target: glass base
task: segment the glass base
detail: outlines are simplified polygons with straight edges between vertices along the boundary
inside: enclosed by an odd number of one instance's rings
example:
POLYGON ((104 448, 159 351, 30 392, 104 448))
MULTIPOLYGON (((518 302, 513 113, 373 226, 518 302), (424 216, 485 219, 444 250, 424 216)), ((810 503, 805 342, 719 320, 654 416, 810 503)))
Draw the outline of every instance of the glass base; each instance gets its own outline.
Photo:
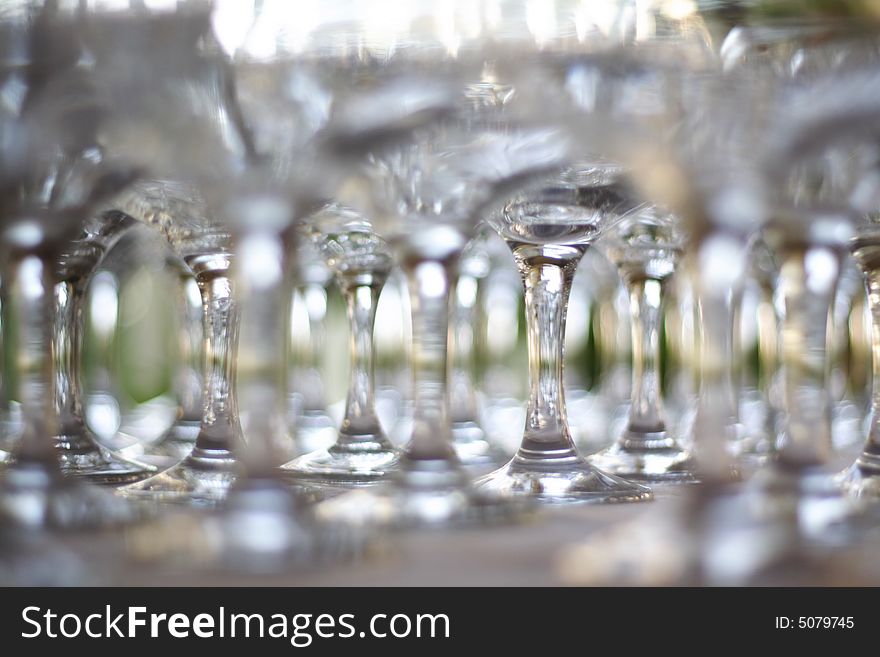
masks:
POLYGON ((373 484, 386 478, 398 468, 399 451, 393 448, 387 440, 380 436, 368 441, 362 441, 360 435, 358 442, 352 444, 334 445, 328 449, 318 450, 299 457, 282 466, 283 470, 297 479, 301 479, 310 483, 334 485, 349 485, 353 486, 373 484))
POLYGON ((624 433, 615 444, 589 457, 589 462, 601 470, 624 478, 647 482, 664 483, 695 483, 694 469, 695 465, 693 457, 685 450, 679 446, 676 440, 663 431, 644 433, 629 430, 624 433))
POLYGON ((445 460, 419 460, 403 457, 400 470, 385 484, 370 489, 351 491, 316 506, 316 515, 321 520, 345 523, 354 526, 384 526, 402 528, 466 527, 514 521, 530 508, 527 501, 478 490, 472 486, 466 473, 458 464, 445 460))
POLYGON ((773 466, 758 472, 746 485, 746 492, 754 501, 750 507, 762 518, 780 518, 795 525, 795 530, 798 540, 828 544, 847 542, 845 523, 852 516, 855 509, 852 500, 844 495, 833 475, 821 466, 795 465, 777 461, 773 466))
POLYGON ((303 455, 323 449, 328 449, 336 442, 338 431, 337 425, 326 412, 315 410, 308 410, 296 415, 292 428, 295 438, 296 450, 303 455))
POLYGON ((99 445, 84 427, 69 429, 55 438, 60 467, 64 474, 82 478, 93 484, 112 486, 116 486, 139 481, 157 472, 157 467, 118 455, 99 445))
POLYGON ((145 458, 152 456, 180 460, 184 459, 193 451, 200 429, 201 424, 200 420, 178 420, 155 442, 146 446, 146 453, 145 458))
POLYGON ((216 537, 217 543, 212 551, 216 556, 213 564, 225 571, 244 571, 250 573, 271 573, 299 568, 311 568, 319 564, 352 557, 362 552, 369 541, 369 536, 362 529, 318 522, 312 510, 313 497, 291 489, 279 478, 245 479, 237 483, 230 492, 224 509, 206 519, 207 535, 216 537))
POLYGON ((870 503, 880 501, 880 455, 871 454, 863 451, 852 465, 836 477, 836 481, 843 491, 845 495, 858 501, 870 503))
POLYGON ((492 494, 508 496, 524 496, 545 504, 604 503, 615 503, 649 501, 653 499, 653 493, 649 488, 603 472, 592 466, 579 455, 561 459, 527 459, 517 455, 505 466, 476 480, 475 485, 479 490, 492 494))
POLYGON ((0 479, 0 522, 34 528, 48 528, 74 530, 108 527, 134 522, 142 517, 141 513, 112 493, 77 479, 65 477, 51 466, 34 462, 19 462, 5 468, 0 479))
POLYGON ((128 498, 197 505, 202 506, 215 506, 224 500, 238 473, 237 461, 231 451, 195 448, 187 458, 168 470, 144 480, 118 489, 117 493, 128 498))
POLYGON ((461 465, 472 472, 482 472, 490 470, 500 465, 509 459, 509 453, 505 453, 501 448, 488 441, 486 433, 476 421, 460 421, 452 423, 452 444, 461 465))
POLYGON ((110 584, 106 575, 106 569, 89 562, 77 555, 67 546, 59 543, 54 533, 38 530, 23 530, 6 533, 0 545, 0 586, 7 587, 61 586, 68 587, 78 587, 110 584))

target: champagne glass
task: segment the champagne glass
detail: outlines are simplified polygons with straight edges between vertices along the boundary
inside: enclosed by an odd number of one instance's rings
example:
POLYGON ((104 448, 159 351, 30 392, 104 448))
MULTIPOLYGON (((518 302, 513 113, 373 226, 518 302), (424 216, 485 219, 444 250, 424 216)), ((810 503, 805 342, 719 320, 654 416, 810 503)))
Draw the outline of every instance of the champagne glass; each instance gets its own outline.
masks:
POLYGON ((603 470, 623 477, 652 481, 685 481, 693 479, 693 463, 690 455, 668 429, 660 382, 660 324, 663 319, 667 285, 681 254, 684 240, 676 219, 658 207, 650 207, 616 223, 603 240, 605 253, 618 268, 630 297, 633 354, 632 399, 626 428, 614 445, 591 457, 590 461, 603 470))
POLYGON ((383 432, 375 407, 375 393, 373 329, 379 296, 393 266, 391 248, 373 229, 371 222, 362 214, 338 204, 331 204, 307 220, 310 234, 335 277, 345 299, 349 323, 349 354, 350 358, 349 387, 343 420, 334 446, 304 455, 283 466, 297 477, 309 481, 354 485, 371 483, 385 478, 396 469, 399 455, 383 432))

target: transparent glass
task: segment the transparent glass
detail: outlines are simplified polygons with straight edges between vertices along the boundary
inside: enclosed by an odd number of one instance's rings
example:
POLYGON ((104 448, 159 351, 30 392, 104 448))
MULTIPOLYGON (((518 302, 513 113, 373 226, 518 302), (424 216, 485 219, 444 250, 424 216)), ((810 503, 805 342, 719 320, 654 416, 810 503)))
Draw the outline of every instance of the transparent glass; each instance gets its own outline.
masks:
POLYGON ((234 449, 241 436, 237 407, 234 394, 234 373, 239 317, 228 272, 232 257, 225 252, 211 255, 193 256, 186 259, 196 278, 202 298, 204 346, 203 359, 203 412, 199 432, 192 450, 184 460, 168 470, 143 481, 120 489, 119 493, 127 497, 189 503, 200 505, 216 505, 224 499, 237 474, 237 467, 234 449))
POLYGON ((788 496, 796 500, 797 517, 795 543, 827 534, 829 526, 841 520, 850 510, 828 467, 833 450, 832 429, 832 403, 829 385, 830 361, 828 350, 828 325, 849 230, 849 220, 846 215, 800 210, 794 216, 808 222, 800 233, 795 230, 796 224, 785 222, 768 224, 765 235, 780 265, 779 290, 785 307, 781 328, 781 354, 784 378, 785 422, 778 452, 771 468, 756 479, 755 486, 770 498, 779 501, 788 496))
POLYGON ((323 237, 322 248, 330 267, 334 270, 337 283, 345 299, 349 324, 349 383, 344 416, 336 441, 330 448, 303 455, 283 467, 305 481, 335 484, 360 485, 372 483, 385 478, 397 467, 398 453, 385 435, 376 412, 373 331, 379 296, 390 272, 392 263, 387 244, 369 230, 368 224, 353 225, 349 222, 323 237))
POLYGON ((861 452, 853 464, 838 476, 838 481, 846 494, 862 502, 876 502, 880 497, 880 235, 871 230, 865 230, 852 242, 852 250, 857 262, 864 273, 872 322, 871 344, 873 368, 872 399, 871 417, 867 439, 861 452))
POLYGON ((332 280, 332 274, 322 260, 311 241, 303 239, 298 242, 294 265, 294 304, 292 312, 300 311, 308 323, 307 338, 294 334, 298 327, 291 321, 291 340, 294 347, 290 364, 289 395, 290 428, 295 438, 295 450, 291 457, 329 447, 336 440, 336 424, 327 412, 327 402, 324 384, 328 302, 328 288, 332 280))
POLYGON ((203 405, 202 401, 203 385, 202 381, 203 323, 203 311, 200 289, 189 268, 175 259, 168 265, 180 268, 179 288, 175 289, 175 309, 177 313, 179 354, 180 362, 175 375, 175 390, 178 400, 178 408, 174 423, 167 431, 148 447, 149 453, 179 461, 187 457, 193 449, 200 430, 203 405))
POLYGON ((8 322, 4 336, 11 344, 22 415, 22 429, 14 451, 14 462, 6 466, 0 477, 0 516, 3 522, 34 527, 78 528, 110 525, 131 520, 135 517, 130 507, 110 494, 79 478, 65 477, 62 473, 56 448, 56 437, 59 420, 52 391, 53 379, 52 345, 55 303, 55 273, 50 258, 27 252, 13 254, 7 264, 8 322))
POLYGON ((452 443, 460 462, 467 468, 477 474, 485 472, 506 461, 510 455, 489 440, 480 419, 480 405, 476 388, 478 372, 478 343, 484 324, 484 288, 483 279, 488 275, 489 257, 484 248, 485 235, 478 235, 466 248, 462 256, 456 286, 452 294, 449 337, 450 365, 449 393, 450 397, 452 443))
POLYGON ((646 217, 621 224, 612 229, 614 233, 606 250, 611 260, 616 264, 629 294, 632 335, 632 395, 627 424, 615 444, 589 459, 593 464, 608 472, 629 478, 651 481, 693 481, 693 464, 690 456, 668 428, 662 393, 660 364, 661 332, 668 280, 672 276, 680 250, 673 238, 673 219, 656 221, 646 213, 646 217))
POLYGON ((320 517, 345 520, 352 523, 409 526, 465 525, 507 519, 522 509, 499 497, 477 491, 470 484, 470 478, 461 465, 452 446, 447 392, 449 307, 451 292, 455 284, 457 261, 465 240, 459 233, 439 225, 426 239, 433 242, 438 252, 433 258, 417 257, 401 260, 407 280, 412 312, 412 367, 414 398, 412 435, 400 460, 400 467, 388 484, 366 491, 355 491, 320 504, 317 511, 320 517))
POLYGON ((286 430, 286 380, 288 373, 286 354, 288 344, 291 294, 289 270, 290 244, 294 237, 288 226, 293 212, 281 198, 259 196, 255 198, 241 197, 235 207, 235 216, 244 222, 235 238, 237 250, 232 276, 238 296, 241 327, 235 384, 242 411, 242 440, 238 442, 236 454, 241 467, 241 475, 230 490, 223 513, 212 519, 221 537, 221 558, 228 566, 238 569, 276 569, 296 563, 311 563, 340 549, 344 542, 333 529, 326 529, 316 524, 309 505, 318 498, 310 488, 290 484, 290 476, 278 468, 285 460, 290 440, 286 430))
POLYGON ((514 457, 506 466, 477 480, 476 485, 482 490, 509 495, 525 495, 546 503, 607 502, 625 502, 649 500, 653 496, 648 488, 605 473, 592 466, 579 453, 569 430, 565 408, 563 375, 565 318, 568 298, 576 268, 586 249, 585 243, 571 246, 523 244, 510 240, 509 244, 522 277, 525 293, 530 387, 525 431, 521 446, 514 457))
POLYGON ((52 351, 54 358, 53 395, 59 422, 57 444, 62 471, 66 474, 83 477, 94 483, 113 486, 127 484, 150 476, 157 468, 115 454, 100 445, 85 423, 82 402, 81 352, 84 321, 83 312, 85 289, 90 275, 101 254, 96 245, 80 242, 73 253, 64 254, 61 267, 63 280, 55 285, 54 292, 55 307, 52 351))

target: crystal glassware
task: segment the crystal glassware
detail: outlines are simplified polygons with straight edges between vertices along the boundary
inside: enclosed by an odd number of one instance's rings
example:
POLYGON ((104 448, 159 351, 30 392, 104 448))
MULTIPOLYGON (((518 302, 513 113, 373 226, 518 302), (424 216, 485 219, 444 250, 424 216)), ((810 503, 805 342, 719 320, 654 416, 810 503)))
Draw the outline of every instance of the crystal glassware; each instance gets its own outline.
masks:
POLYGON ((651 481, 685 481, 693 479, 693 463, 689 453, 680 444, 668 426, 663 400, 660 366, 660 335, 668 282, 679 259, 684 241, 676 218, 655 207, 649 207, 616 223, 602 241, 607 258, 617 266, 630 298, 632 337, 632 400, 626 427, 614 445, 591 457, 590 461, 601 469, 623 477, 651 481))
POLYGON ((332 283, 333 275, 310 239, 301 239, 297 245, 294 260, 294 293, 291 326, 292 353, 288 388, 290 424, 295 440, 294 456, 329 447, 336 439, 336 425, 328 413, 325 385, 326 339, 328 316, 328 288, 332 283), (299 318, 307 320, 306 336, 296 334, 301 328, 296 322, 299 318))
MULTIPOLYGON (((475 235, 481 213, 516 188, 558 166, 567 153, 559 134, 537 121, 519 123, 513 116, 527 116, 507 110, 512 88, 493 80, 479 51, 452 61, 455 76, 473 81, 460 88, 457 111, 415 135, 413 142, 377 153, 365 167, 366 185, 352 183, 342 189, 354 195, 353 206, 368 208, 382 234, 393 245, 395 257, 407 277, 412 313, 412 362, 414 385, 414 416, 412 434, 401 461, 400 470, 389 484, 366 491, 352 492, 319 505, 319 513, 356 522, 374 522, 398 525, 442 525, 479 522, 508 517, 522 504, 473 488, 453 449, 448 402, 448 355, 449 303, 456 284, 460 257, 469 240, 475 235)), ((442 70, 437 66, 433 83, 442 90, 442 70)))
POLYGON ((192 451, 177 465, 148 479, 121 489, 120 494, 130 497, 214 505, 224 498, 236 475, 235 443, 242 438, 233 386, 238 316, 228 272, 232 256, 229 238, 222 225, 211 219, 207 206, 192 187, 178 182, 155 180, 139 182, 118 201, 119 211, 156 227, 165 235, 172 247, 193 272, 201 294, 204 343, 202 378, 204 382, 202 420, 192 451))
POLYGON ((54 397, 59 420, 58 446, 62 469, 67 474, 83 477, 95 483, 106 485, 120 485, 146 478, 155 472, 155 467, 117 455, 101 445, 86 424, 83 412, 82 377, 80 372, 85 291, 91 275, 106 252, 130 223, 128 219, 112 213, 103 213, 85 224, 85 230, 60 257, 58 268, 58 282, 55 287, 55 327, 53 333, 53 353, 55 360, 54 397))
POLYGON ((393 266, 391 248, 373 229, 367 217, 337 204, 332 204, 306 220, 308 229, 335 278, 345 299, 349 323, 349 388, 345 405, 345 413, 336 441, 331 447, 300 456, 283 467, 299 478, 312 482, 354 485, 371 483, 386 478, 397 466, 399 454, 385 435, 376 412, 375 395, 373 328, 379 296, 393 266))
POLYGON ((500 211, 490 216, 489 220, 510 247, 521 275, 525 292, 529 356, 530 389, 525 431, 521 446, 512 460, 500 469, 477 480, 477 487, 508 495, 526 495, 547 503, 602 502, 627 502, 653 499, 649 489, 605 473, 589 464, 579 453, 570 433, 565 407, 563 370, 565 321, 568 298, 577 264, 603 226, 621 218, 637 208, 613 178, 619 172, 612 167, 582 165, 568 170, 561 176, 541 186, 540 190, 525 193, 511 201, 500 211))
POLYGON ((479 340, 484 327, 485 293, 483 279, 489 274, 489 256, 485 248, 487 226, 465 248, 460 259, 456 285, 451 297, 449 339, 450 361, 449 388, 452 444, 461 463, 476 474, 480 474, 506 461, 509 454, 489 440, 481 420, 481 412, 477 389, 479 351, 482 347, 479 340))
MULTIPOLYGON (((15 320, 15 329, 7 324, 4 337, 15 356, 17 391, 22 411, 22 429, 14 450, 14 463, 5 467, 0 484, 0 513, 5 521, 32 526, 82 527, 130 520, 134 517, 128 505, 82 480, 63 476, 56 445, 60 425, 54 397, 53 331, 56 327, 56 264, 98 206, 131 180, 131 170, 114 162, 101 147, 97 134, 105 111, 94 88, 91 68, 77 65, 82 52, 74 17, 52 3, 9 14, 0 26, 3 33, 0 66, 3 88, 15 90, 13 102, 4 104, 0 114, 1 130, 15 139, 5 140, 0 155, 0 202, 8 309, 15 320)), ((62 286, 59 303, 71 300, 62 286)))

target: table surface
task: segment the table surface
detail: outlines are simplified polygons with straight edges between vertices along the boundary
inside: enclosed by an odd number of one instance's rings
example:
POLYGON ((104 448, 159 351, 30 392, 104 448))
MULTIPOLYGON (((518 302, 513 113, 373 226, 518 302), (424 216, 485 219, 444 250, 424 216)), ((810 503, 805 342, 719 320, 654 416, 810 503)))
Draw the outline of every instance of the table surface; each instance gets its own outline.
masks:
MULTIPOLYGON (((117 531, 52 538, 53 558, 70 553, 80 560, 78 579, 61 583, 148 586, 252 585, 257 586, 523 586, 665 584, 687 584, 661 558, 679 556, 685 541, 674 533, 652 539, 651 528, 680 517, 684 493, 676 489, 659 491, 653 503, 614 505, 549 507, 516 524, 477 529, 392 532, 371 542, 369 550, 357 557, 263 574, 202 568, 201 548, 184 538, 194 516, 172 513, 148 525, 117 531), (177 537, 172 546, 155 547, 157 536, 177 537), (641 545, 632 545, 628 537, 641 533, 641 545), (176 558, 183 545, 185 554, 193 556, 193 561, 176 558), (617 544, 607 538, 616 536, 617 544)), ((874 540, 826 552, 813 559, 793 558, 784 563, 782 579, 756 577, 746 582, 752 584, 880 585, 879 541, 874 540)), ((19 569, 19 583, 29 583, 19 569)), ((6 563, 17 568, 26 568, 25 560, 18 565, 6 563)), ((204 563, 210 562, 210 553, 204 552, 204 563)))

